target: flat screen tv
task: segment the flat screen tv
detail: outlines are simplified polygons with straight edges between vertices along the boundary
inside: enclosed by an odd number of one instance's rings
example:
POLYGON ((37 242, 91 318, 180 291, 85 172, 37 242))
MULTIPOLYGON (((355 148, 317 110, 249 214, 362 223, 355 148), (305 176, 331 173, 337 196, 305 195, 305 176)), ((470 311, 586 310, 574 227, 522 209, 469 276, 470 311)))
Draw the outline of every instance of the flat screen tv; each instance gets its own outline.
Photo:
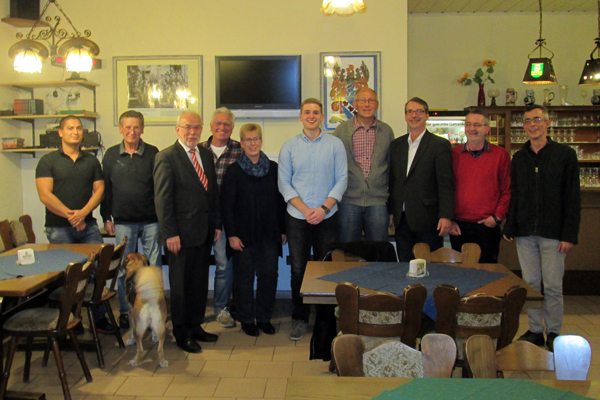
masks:
POLYGON ((216 78, 216 106, 230 108, 237 117, 279 118, 284 117, 298 117, 301 101, 301 55, 283 55, 281 56, 216 56, 215 74, 216 78))

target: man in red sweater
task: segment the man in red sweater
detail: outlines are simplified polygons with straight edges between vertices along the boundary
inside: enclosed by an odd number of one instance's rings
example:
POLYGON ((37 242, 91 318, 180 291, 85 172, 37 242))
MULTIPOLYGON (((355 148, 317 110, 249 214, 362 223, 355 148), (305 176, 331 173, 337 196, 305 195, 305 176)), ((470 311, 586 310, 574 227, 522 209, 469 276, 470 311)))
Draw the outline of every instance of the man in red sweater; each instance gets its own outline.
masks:
POLYGON ((480 109, 475 109, 468 114, 465 121, 465 133, 467 137, 467 143, 463 146, 457 146, 453 148, 453 170, 455 185, 455 199, 454 220, 449 231, 453 250, 461 251, 462 243, 476 243, 482 248, 480 263, 497 263, 501 236, 500 224, 507 214, 511 196, 510 187, 510 157, 505 149, 492 144, 486 141, 486 135, 490 132, 489 120, 486 112, 480 109))

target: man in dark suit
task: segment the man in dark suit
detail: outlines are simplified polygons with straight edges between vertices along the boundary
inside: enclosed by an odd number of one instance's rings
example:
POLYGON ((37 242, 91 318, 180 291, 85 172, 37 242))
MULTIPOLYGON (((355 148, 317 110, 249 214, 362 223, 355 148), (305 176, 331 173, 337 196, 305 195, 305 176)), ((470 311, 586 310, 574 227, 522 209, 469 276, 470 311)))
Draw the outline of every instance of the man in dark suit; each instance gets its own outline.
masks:
POLYGON ((197 113, 185 112, 178 117, 176 129, 179 140, 156 155, 154 172, 155 204, 160 227, 159 243, 168 248, 171 313, 173 332, 178 346, 187 352, 194 353, 200 352, 201 348, 197 341, 214 342, 218 337, 203 330, 201 326, 205 313, 208 290, 209 253, 212 243, 218 239, 222 232, 215 227, 221 227, 221 221, 216 177, 212 155, 209 151, 198 146, 203 126, 201 118, 197 113))
POLYGON ((426 124, 428 117, 428 104, 423 100, 416 97, 405 104, 405 117, 410 133, 394 140, 391 144, 390 188, 389 210, 393 215, 393 221, 396 231, 395 236, 399 261, 404 262, 410 261, 413 257, 412 247, 420 242, 428 243, 432 252, 443 246, 443 237, 449 232, 454 209, 454 188, 452 170, 452 151, 450 142, 427 131, 426 124))

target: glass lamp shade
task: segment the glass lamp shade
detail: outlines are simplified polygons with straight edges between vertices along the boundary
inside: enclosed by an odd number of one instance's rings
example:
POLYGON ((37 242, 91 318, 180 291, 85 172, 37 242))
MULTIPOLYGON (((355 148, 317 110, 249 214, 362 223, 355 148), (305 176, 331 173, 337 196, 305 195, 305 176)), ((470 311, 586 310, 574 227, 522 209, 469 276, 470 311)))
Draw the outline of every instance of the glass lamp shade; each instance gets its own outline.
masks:
POLYGON ((32 49, 26 49, 16 55, 14 61, 14 70, 18 72, 35 73, 40 73, 42 70, 42 64, 41 60, 38 56, 32 49))
POLYGON ((68 53, 65 64, 67 71, 82 72, 87 72, 91 71, 93 63, 92 58, 90 54, 86 49, 80 48, 76 48, 68 53))
POLYGON ((356 12, 360 13, 364 13, 366 10, 366 4, 364 4, 364 0, 323 0, 321 10, 327 17, 336 13, 341 16, 350 16, 356 12))
POLYGON ((582 73, 579 83, 579 85, 600 85, 600 59, 591 59, 587 60, 582 73))
POLYGON ((528 84, 553 84, 557 83, 556 77, 550 58, 530 58, 529 61, 528 66, 523 79, 523 83, 528 84))

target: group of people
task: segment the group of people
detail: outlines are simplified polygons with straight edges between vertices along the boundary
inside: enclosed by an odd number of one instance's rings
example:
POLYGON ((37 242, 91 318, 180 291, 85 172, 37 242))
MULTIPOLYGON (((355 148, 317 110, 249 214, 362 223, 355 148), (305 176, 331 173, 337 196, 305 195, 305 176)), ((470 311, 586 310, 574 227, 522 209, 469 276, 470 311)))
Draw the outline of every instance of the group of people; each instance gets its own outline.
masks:
MULTIPOLYGON (((263 137, 260 125, 250 123, 241 126, 239 142, 231 138, 236 116, 224 107, 214 111, 210 125, 212 136, 201 144, 202 118, 194 112, 181 113, 174 128, 179 140, 162 151, 141 140, 145 122, 141 113, 127 110, 118 120, 123 142, 107 150, 102 169, 96 158, 80 150, 82 127, 76 116, 64 117, 60 125, 62 148, 41 158, 35 173, 40 200, 46 205, 46 231, 50 243, 103 242, 91 212, 100 204, 105 230, 119 241, 129 236, 126 253, 133 251, 139 239, 151 265, 161 265, 160 246, 165 246, 168 252, 171 316, 176 344, 187 352, 201 352, 200 342, 215 342, 218 336, 202 330, 207 300, 209 255, 213 247, 216 262, 214 312, 223 327, 237 326, 228 306, 232 292, 238 320, 247 335, 275 334, 271 321, 278 281, 278 262, 284 243, 289 245, 293 309, 290 340, 301 340, 307 332, 310 308, 301 301, 300 288, 308 260, 324 258, 327 247, 333 242, 388 241, 388 228, 393 225, 399 262, 414 259, 412 248, 418 242, 426 242, 433 251, 443 246, 443 237, 449 233, 453 249, 460 251, 463 243, 474 242, 482 248, 480 263, 497 263, 501 237, 516 244, 524 280, 539 292, 543 281, 545 298, 543 310, 529 310, 529 330, 521 339, 551 347, 562 326, 562 279, 566 254, 577 242, 580 214, 578 162, 575 151, 546 137, 550 122, 547 109, 534 104, 525 110, 523 127, 530 139, 511 160, 506 150, 485 140, 491 128, 486 111, 475 109, 465 119, 466 144, 452 148, 449 141, 427 131, 428 104, 417 96, 406 103, 404 111, 409 133, 396 138, 391 127, 375 117, 380 103, 376 92, 365 87, 355 94, 355 116, 338 126, 331 135, 322 131, 323 104, 313 97, 302 101, 300 113, 302 132, 283 143, 277 164, 262 152, 263 137), (502 233, 500 223, 507 219, 502 233)), ((128 325, 122 282, 120 278, 121 328, 128 325)), ((106 322, 101 309, 94 315, 106 322)), ((100 323, 108 331, 114 327, 100 323)))

